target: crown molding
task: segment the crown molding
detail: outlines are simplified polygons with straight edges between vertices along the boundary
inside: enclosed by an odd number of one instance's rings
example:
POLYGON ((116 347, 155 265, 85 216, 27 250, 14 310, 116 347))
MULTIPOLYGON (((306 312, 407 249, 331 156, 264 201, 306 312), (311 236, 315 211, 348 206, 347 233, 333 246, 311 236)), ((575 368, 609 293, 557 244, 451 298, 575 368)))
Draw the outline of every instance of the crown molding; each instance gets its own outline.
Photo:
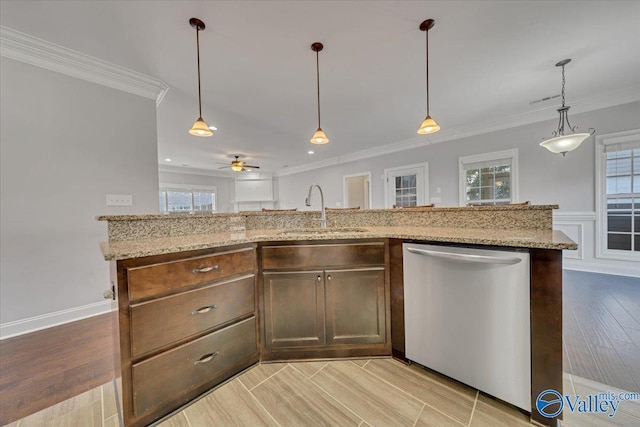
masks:
POLYGON ((234 176, 235 172, 226 171, 228 172, 214 170, 202 169, 196 168, 159 164, 158 169, 159 172, 174 173, 194 175, 209 176, 219 177, 231 179, 235 178, 234 176))
MULTIPOLYGON (((549 120, 557 119, 557 105, 550 105, 534 111, 508 116, 480 125, 474 125, 448 129, 426 137, 418 135, 405 140, 315 162, 284 169, 276 172, 274 176, 285 176, 304 172, 316 169, 389 154, 421 147, 455 140, 549 120)), ((572 114, 578 114, 628 103, 640 101, 640 86, 634 86, 597 96, 571 102, 572 114)), ((545 135, 549 136, 553 130, 551 126, 548 130, 543 129, 540 136, 541 140, 545 135)))
POLYGON ((0 26, 0 56, 30 64, 98 84, 147 98, 156 100, 156 106, 160 104, 169 88, 167 84, 163 81, 67 48, 10 28, 5 26, 0 26))

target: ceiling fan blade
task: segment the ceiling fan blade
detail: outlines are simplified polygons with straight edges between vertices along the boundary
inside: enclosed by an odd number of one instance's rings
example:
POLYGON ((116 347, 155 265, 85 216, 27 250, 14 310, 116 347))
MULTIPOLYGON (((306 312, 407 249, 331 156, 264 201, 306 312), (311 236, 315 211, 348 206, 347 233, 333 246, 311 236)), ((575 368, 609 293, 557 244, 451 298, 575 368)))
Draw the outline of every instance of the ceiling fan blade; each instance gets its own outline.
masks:
POLYGON ((261 168, 259 166, 255 166, 244 164, 243 167, 246 168, 257 169, 261 168))
POLYGON ((223 169, 232 167, 230 166, 232 165, 227 165, 227 166, 220 167, 217 169, 223 169))

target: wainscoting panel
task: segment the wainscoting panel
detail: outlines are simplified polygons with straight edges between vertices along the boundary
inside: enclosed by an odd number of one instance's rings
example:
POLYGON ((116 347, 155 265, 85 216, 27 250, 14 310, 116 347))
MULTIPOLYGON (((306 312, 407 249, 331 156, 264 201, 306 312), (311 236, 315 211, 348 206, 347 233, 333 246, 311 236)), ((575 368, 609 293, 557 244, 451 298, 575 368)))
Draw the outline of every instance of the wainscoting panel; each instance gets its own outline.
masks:
POLYGON ((553 228, 564 233, 578 244, 578 249, 574 251, 567 250, 563 251, 563 268, 570 270, 575 270, 627 276, 640 277, 640 268, 632 261, 614 260, 608 259, 596 258, 596 212, 572 212, 554 211, 553 216, 553 228))

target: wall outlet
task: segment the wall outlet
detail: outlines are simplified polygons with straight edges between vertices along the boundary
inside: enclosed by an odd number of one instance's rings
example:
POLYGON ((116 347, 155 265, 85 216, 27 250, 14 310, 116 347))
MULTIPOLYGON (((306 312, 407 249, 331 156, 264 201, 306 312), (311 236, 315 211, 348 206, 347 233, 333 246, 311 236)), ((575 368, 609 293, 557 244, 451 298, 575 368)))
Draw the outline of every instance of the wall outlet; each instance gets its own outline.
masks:
POLYGON ((133 200, 132 195, 120 195, 106 194, 106 202, 107 206, 133 206, 133 200))
POLYGON ((342 203, 340 202, 336 202, 335 205, 337 207, 342 207, 342 203))
POLYGON ((430 199, 430 203, 435 204, 435 203, 439 203, 441 202, 441 198, 439 197, 431 197, 430 199))
POLYGON ((436 193, 439 194, 441 193, 441 187, 437 187, 436 189, 436 193))

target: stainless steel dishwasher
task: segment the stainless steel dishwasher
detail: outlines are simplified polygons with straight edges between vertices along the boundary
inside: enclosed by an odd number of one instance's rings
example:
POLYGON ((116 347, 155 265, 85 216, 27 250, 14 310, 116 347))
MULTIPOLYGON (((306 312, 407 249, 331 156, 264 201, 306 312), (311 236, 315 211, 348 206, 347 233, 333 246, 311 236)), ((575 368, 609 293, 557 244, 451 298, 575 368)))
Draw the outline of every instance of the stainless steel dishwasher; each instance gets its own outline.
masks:
POLYGON ((488 250, 450 246, 404 243, 403 250, 405 321, 405 349, 407 358, 530 412, 531 375, 530 344, 529 255, 527 251, 488 250))

